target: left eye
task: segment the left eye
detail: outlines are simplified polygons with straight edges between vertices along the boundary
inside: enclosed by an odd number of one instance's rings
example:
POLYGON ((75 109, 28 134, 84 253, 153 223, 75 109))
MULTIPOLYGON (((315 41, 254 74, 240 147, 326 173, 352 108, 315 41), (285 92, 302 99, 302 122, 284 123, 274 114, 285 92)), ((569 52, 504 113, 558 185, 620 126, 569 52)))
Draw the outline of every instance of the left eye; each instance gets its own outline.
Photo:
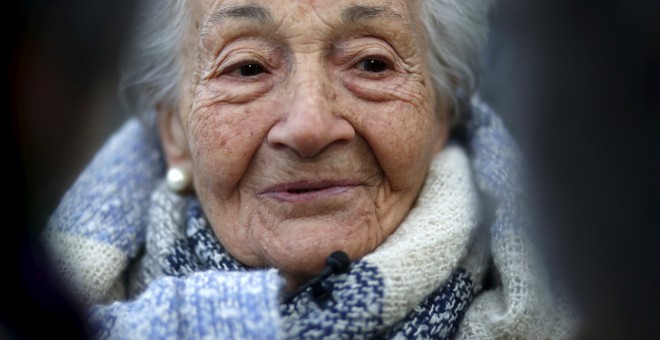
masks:
POLYGON ((247 64, 242 66, 241 66, 236 69, 235 72, 239 72, 240 76, 246 77, 255 76, 265 72, 264 68, 258 64, 247 64))
POLYGON ((358 68, 364 71, 372 73, 380 73, 385 72, 388 68, 388 64, 383 61, 376 59, 368 59, 361 61, 357 64, 358 68))

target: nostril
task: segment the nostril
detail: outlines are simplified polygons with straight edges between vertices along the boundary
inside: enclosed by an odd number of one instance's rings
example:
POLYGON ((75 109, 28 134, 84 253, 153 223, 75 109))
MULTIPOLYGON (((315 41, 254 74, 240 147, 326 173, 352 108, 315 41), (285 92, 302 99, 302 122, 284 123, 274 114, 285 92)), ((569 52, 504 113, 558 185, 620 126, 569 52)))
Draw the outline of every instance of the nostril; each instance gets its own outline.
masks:
POLYGON ((277 148, 287 147, 294 151, 302 158, 308 158, 316 155, 334 143, 344 143, 349 142, 355 137, 355 132, 352 125, 344 118, 333 114, 327 110, 321 110, 317 108, 316 110, 294 110, 283 119, 276 123, 268 133, 267 140, 272 147, 277 148))

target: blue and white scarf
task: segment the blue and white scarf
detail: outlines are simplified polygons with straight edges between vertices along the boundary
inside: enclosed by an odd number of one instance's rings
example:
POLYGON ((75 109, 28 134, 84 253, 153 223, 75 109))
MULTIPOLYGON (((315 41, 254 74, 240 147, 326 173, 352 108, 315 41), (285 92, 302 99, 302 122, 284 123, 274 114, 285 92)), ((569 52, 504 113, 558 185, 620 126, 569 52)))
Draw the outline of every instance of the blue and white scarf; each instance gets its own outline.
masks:
MULTIPOLYGON (((383 323, 379 315, 382 311, 368 311, 377 307, 384 294, 383 289, 384 285, 376 267, 363 262, 358 262, 351 267, 350 274, 357 284, 350 285, 346 284, 347 277, 342 277, 324 281, 323 290, 333 295, 323 300, 316 300, 309 291, 297 296, 290 304, 281 304, 281 310, 286 330, 291 337, 304 338, 336 337, 341 338, 372 338, 376 337, 391 338, 402 336, 406 338, 447 338, 454 334, 458 327, 462 316, 472 300, 474 288, 471 277, 464 268, 455 270, 446 281, 420 304, 407 314, 404 319, 389 327, 383 323), (357 286, 359 291, 354 290, 357 286)), ((196 272, 211 270, 226 271, 249 271, 254 269, 244 266, 228 254, 208 226, 198 201, 190 197, 186 204, 185 231, 186 237, 179 239, 169 250, 164 251, 161 263, 165 274, 178 277, 185 277, 196 272)))
POLYGON ((332 297, 319 303, 308 293, 301 294, 290 304, 280 303, 282 281, 275 270, 246 268, 226 253, 211 231, 195 198, 179 196, 169 192, 162 186, 163 162, 154 127, 130 121, 103 148, 66 195, 49 223, 44 237, 51 250, 54 266, 68 282, 74 293, 89 308, 88 319, 94 334, 101 337, 270 338, 302 337, 372 338, 520 338, 533 339, 566 337, 568 329, 566 319, 556 309, 539 270, 518 209, 519 163, 515 146, 499 118, 476 97, 466 117, 465 144, 448 146, 433 162, 428 177, 416 204, 397 231, 372 253, 353 263, 348 273, 329 277, 323 284, 332 297), (479 221, 478 191, 490 198, 494 209, 491 219, 479 221), (487 272, 492 273, 492 285, 482 286, 487 272))

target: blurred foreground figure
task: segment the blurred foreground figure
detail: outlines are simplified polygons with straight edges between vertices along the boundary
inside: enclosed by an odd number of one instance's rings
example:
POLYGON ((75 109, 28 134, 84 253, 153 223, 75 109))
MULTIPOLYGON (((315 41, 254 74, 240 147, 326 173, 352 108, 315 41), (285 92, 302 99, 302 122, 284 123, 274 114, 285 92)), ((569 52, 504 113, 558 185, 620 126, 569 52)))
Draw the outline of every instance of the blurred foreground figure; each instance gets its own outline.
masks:
POLYGON ((537 237, 546 247, 545 255, 550 260, 585 318, 582 333, 585 338, 610 339, 657 337, 657 321, 660 316, 659 286, 660 204, 660 4, 652 1, 554 1, 524 2, 502 1, 495 25, 492 67, 486 86, 487 97, 505 117, 518 139, 532 168, 531 172, 537 184, 536 194, 539 220, 545 222, 537 237))
POLYGON ((84 334, 82 319, 51 273, 44 254, 36 239, 49 215, 56 205, 58 198, 109 132, 115 129, 120 117, 116 109, 117 59, 122 47, 124 28, 130 26, 131 1, 36 0, 32 1, 12 1, 3 14, 12 27, 9 34, 6 64, 4 68, 10 88, 6 93, 6 116, 10 121, 2 125, 7 129, 3 134, 9 149, 3 170, 6 181, 6 193, 7 229, 1 240, 0 253, 4 262, 2 300, 0 308, 0 338, 36 338, 46 334, 61 335, 69 339, 82 338, 84 334))

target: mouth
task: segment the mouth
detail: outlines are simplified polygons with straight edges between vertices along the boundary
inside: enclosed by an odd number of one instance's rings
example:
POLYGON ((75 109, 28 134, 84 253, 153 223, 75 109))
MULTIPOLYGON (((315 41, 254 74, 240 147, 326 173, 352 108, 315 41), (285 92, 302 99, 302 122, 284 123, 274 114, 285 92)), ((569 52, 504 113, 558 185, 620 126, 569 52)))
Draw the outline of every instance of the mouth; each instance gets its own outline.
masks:
POLYGON ((358 186, 359 183, 352 181, 302 181, 300 182, 279 184, 272 187, 259 194, 259 196, 267 197, 286 202, 291 202, 308 201, 320 199, 338 195, 346 192, 358 186))

